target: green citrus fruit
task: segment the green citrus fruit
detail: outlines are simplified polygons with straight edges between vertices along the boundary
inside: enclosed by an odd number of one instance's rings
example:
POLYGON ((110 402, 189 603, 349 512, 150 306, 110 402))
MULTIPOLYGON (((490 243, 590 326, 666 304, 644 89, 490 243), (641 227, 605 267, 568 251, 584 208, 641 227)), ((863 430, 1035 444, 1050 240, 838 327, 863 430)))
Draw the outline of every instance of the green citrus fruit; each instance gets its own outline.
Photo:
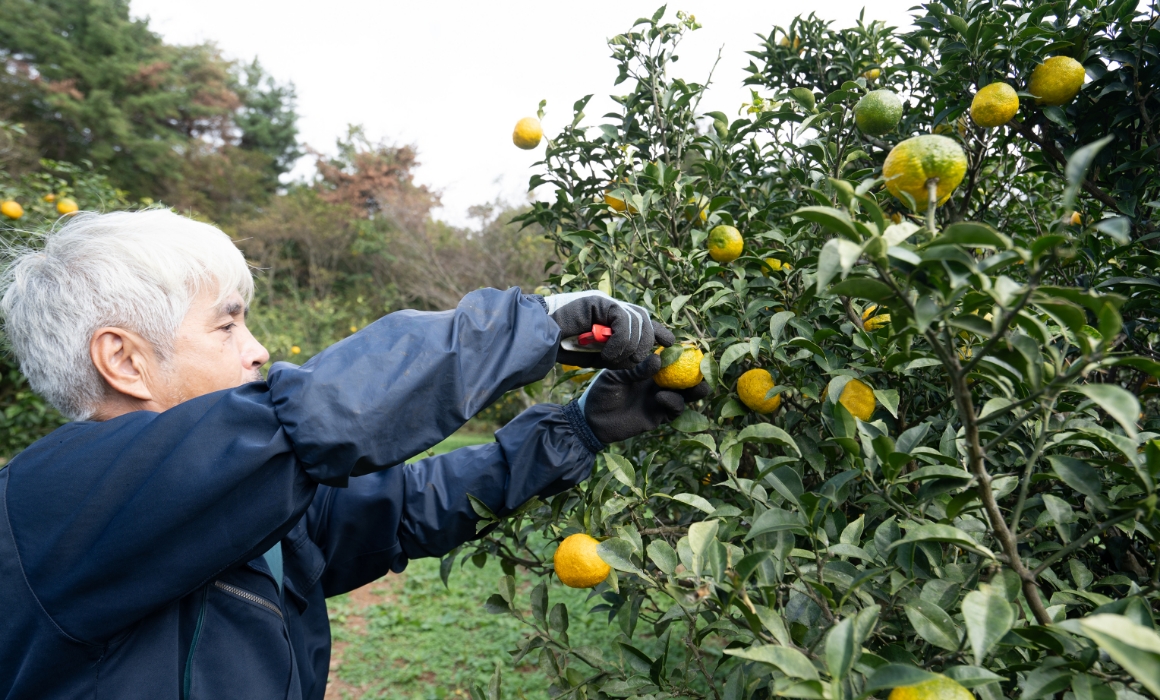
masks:
POLYGON ((901 120, 903 109, 902 103, 894 92, 882 89, 869 92, 859 100, 854 109, 855 122, 858 128, 864 133, 871 135, 881 135, 893 131, 901 120))

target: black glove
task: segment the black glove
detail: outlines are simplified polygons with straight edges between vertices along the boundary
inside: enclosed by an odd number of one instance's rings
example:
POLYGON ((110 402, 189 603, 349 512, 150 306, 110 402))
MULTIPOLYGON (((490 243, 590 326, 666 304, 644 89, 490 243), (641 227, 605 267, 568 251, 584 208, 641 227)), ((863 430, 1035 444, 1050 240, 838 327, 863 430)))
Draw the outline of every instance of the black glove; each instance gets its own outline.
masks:
POLYGON ((556 362, 584 367, 603 367, 615 369, 630 369, 652 354, 655 345, 670 346, 675 340, 673 334, 661 324, 651 320, 647 311, 640 306, 618 301, 600 291, 584 291, 551 295, 543 297, 548 313, 560 328, 562 340, 576 337, 591 330, 594 323, 611 327, 614 333, 599 352, 561 348, 557 355, 556 362))
POLYGON ((684 411, 686 404, 700 400, 711 392, 706 381, 686 390, 663 389, 651 379, 662 367, 661 356, 653 354, 631 370, 605 370, 596 377, 579 400, 585 418, 595 436, 605 444, 621 441, 654 429, 673 420, 684 411))

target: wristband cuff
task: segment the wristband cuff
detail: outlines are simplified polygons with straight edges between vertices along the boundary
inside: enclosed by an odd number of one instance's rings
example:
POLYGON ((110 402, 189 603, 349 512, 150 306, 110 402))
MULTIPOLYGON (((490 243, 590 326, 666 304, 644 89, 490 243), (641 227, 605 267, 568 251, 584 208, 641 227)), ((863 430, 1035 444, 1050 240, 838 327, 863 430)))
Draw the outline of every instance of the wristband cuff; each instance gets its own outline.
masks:
POLYGON ((582 443, 594 454, 604 450, 606 446, 596 437, 583 414, 583 410, 578 401, 574 400, 563 407, 564 416, 582 443))

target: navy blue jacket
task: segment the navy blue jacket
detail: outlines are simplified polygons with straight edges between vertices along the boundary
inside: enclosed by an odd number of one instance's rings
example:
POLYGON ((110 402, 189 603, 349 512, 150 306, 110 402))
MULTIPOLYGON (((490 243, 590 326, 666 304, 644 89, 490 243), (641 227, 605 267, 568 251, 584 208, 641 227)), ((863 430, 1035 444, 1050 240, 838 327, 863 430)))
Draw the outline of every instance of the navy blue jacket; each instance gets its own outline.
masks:
POLYGON ((473 291, 452 312, 395 312, 299 366, 278 363, 263 381, 193 399, 162 413, 134 412, 109 421, 69 423, 24 451, 0 472, 0 698, 322 699, 331 649, 325 599, 403 569, 412 558, 438 556, 475 537, 477 519, 466 495, 478 497, 499 515, 511 511, 533 496, 559 493, 588 477, 599 445, 576 406, 535 405, 496 433, 496 441, 396 467, 444 438, 506 391, 543 377, 555 360, 559 331, 539 300, 513 291, 473 291), (281 593, 262 554, 279 541, 285 567, 281 593))

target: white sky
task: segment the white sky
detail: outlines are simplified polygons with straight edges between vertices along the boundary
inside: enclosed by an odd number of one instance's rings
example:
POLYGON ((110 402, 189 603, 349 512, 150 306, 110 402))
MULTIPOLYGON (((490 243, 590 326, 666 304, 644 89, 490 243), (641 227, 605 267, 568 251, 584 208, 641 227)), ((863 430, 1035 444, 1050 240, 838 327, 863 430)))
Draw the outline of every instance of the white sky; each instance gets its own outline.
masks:
MULTIPOLYGON (((152 28, 174 44, 214 41, 229 58, 249 60, 256 56, 279 81, 294 81, 298 91, 301 140, 318 150, 329 151, 348 124, 363 124, 372 138, 417 146, 420 158, 419 181, 442 193, 443 208, 437 215, 453 224, 467 224, 466 208, 501 197, 514 203, 523 200, 532 166, 544 151, 519 151, 510 140, 516 120, 534 114, 540 99, 548 99, 544 128, 549 136, 570 121, 573 101, 594 92, 584 124, 594 125, 616 106, 606 96, 623 91, 611 85, 617 74, 605 41, 659 8, 661 0, 589 0, 583 3, 513 0, 408 2, 360 0, 132 0, 132 15, 150 18, 152 28)), ((685 37, 673 75, 703 82, 720 48, 723 56, 701 110, 735 115, 750 93, 741 84, 749 57, 743 52, 758 48, 757 31, 767 35, 774 24, 786 26, 795 14, 812 11, 844 28, 853 24, 866 0, 803 3, 739 0, 690 0, 669 4, 670 20, 678 9, 694 13, 703 28, 685 37)), ((866 17, 908 27, 913 0, 876 0, 866 17)), ((295 173, 311 172, 305 160, 295 173)))

